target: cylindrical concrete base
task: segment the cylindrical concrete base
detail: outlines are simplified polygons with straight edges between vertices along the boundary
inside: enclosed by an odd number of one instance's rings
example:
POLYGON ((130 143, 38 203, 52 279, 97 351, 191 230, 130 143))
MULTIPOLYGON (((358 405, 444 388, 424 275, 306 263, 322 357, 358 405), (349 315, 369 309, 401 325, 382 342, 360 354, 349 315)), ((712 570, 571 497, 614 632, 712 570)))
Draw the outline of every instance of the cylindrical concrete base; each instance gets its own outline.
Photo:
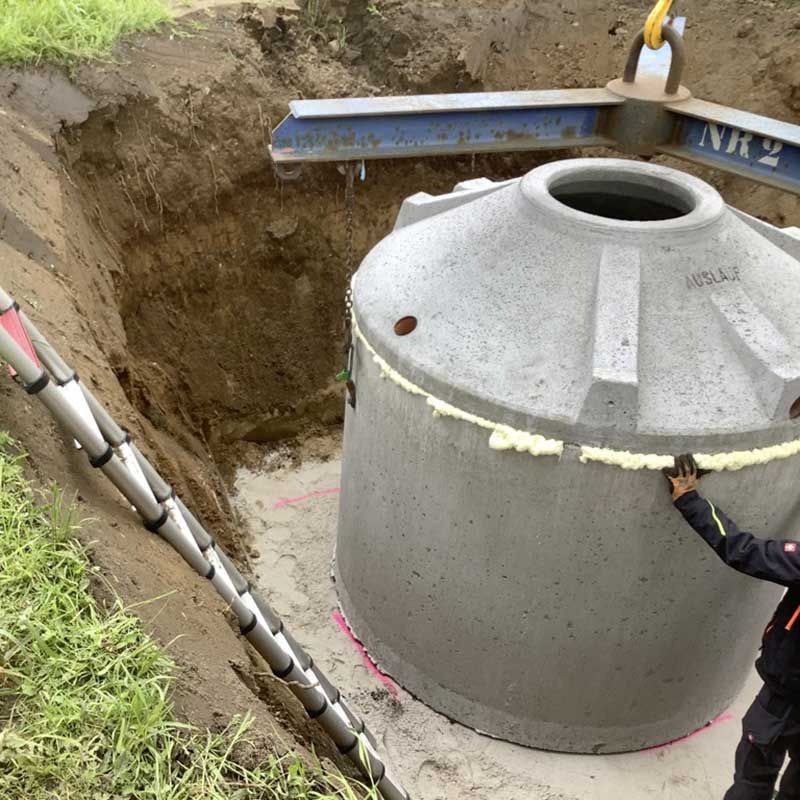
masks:
POLYGON ((337 566, 342 605, 355 631, 375 659, 406 688, 451 718, 496 736, 546 749, 595 753, 631 750, 674 740, 709 722, 733 699, 748 674, 778 589, 726 567, 672 507, 661 469, 678 453, 691 452, 716 473, 703 480, 702 491, 744 528, 764 537, 796 537, 796 490, 800 477, 800 266, 778 231, 730 211, 712 186, 658 165, 608 159, 581 159, 542 166, 518 181, 472 184, 444 197, 416 196, 405 203, 394 232, 369 253, 354 279, 354 310, 358 328, 354 373, 356 406, 347 410, 337 566))
MULTIPOLYGON (((671 506, 662 476, 649 471, 627 472, 601 464, 580 464, 572 451, 560 460, 489 450, 484 430, 457 421, 433 417, 424 401, 383 380, 362 344, 356 359, 357 410, 347 412, 343 477, 336 564, 337 586, 343 612, 375 662, 410 692, 453 719, 491 735, 543 749, 584 753, 609 753, 639 749, 673 740, 706 724, 728 706, 740 690, 756 653, 759 633, 779 595, 775 586, 744 577, 723 565, 671 506), (581 486, 592 487, 581 502, 581 486)), ((800 459, 704 479, 704 489, 743 526, 769 532, 791 518, 800 474, 800 459), (751 492, 753 485, 770 486, 769 494, 751 492)))

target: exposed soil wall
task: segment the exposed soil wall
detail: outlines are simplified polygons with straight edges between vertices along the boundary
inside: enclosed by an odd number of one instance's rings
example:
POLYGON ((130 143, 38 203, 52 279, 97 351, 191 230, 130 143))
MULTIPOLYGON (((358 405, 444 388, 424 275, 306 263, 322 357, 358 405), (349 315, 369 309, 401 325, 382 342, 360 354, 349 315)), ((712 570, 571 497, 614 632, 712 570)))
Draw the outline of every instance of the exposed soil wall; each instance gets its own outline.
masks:
MULTIPOLYGON (((349 2, 319 18, 266 10, 229 11, 190 38, 147 39, 124 50, 128 68, 81 69, 77 85, 98 104, 85 123, 67 128, 59 139, 60 150, 87 208, 99 197, 104 198, 92 221, 113 239, 121 267, 114 286, 129 346, 113 365, 130 401, 159 429, 183 439, 187 430, 213 449, 221 442, 239 439, 269 440, 296 433, 310 422, 333 423, 340 414, 340 390, 332 380, 340 361, 341 299, 346 277, 342 178, 331 165, 307 170, 301 181, 281 184, 273 176, 265 153, 270 129, 283 115, 290 97, 393 92, 596 85, 619 73, 639 12, 638 5, 601 4, 582 10, 564 3, 488 3, 477 5, 404 3, 368 4, 349 2)), ((754 4, 753 30, 720 46, 712 62, 706 51, 720 9, 690 9, 690 78, 699 95, 790 118, 800 109, 797 81, 778 42, 798 44, 800 36, 777 12, 754 4), (743 44, 754 64, 742 65, 743 44)), ((538 155, 370 164, 367 183, 357 186, 355 260, 386 232, 402 198, 417 190, 442 191, 464 176, 518 174, 548 156, 538 155)), ((798 209, 797 199, 738 179, 702 172, 721 186, 730 202, 784 225, 798 209)))
MULTIPOLYGON (((281 184, 273 174, 266 152, 270 126, 279 120, 294 89, 275 81, 259 44, 264 26, 245 16, 192 40, 147 43, 162 60, 170 56, 169 80, 162 83, 129 68, 118 92, 107 89, 121 78, 116 72, 83 71, 79 77, 83 90, 102 101, 83 124, 67 127, 57 141, 69 173, 90 209, 96 198, 103 198, 101 207, 93 210, 94 223, 113 244, 122 267, 113 281, 127 340, 127 352, 115 353, 114 370, 129 399, 152 424, 189 444, 187 432, 214 447, 234 439, 271 440, 296 433, 310 422, 331 423, 341 418, 341 391, 334 381, 341 359, 346 240, 343 209, 343 177, 330 165, 307 171, 301 181, 281 184)), ((416 164, 389 161, 369 166, 368 182, 357 187, 353 249, 356 262, 388 230, 402 198, 420 189, 447 190, 457 175, 471 172, 469 159, 460 162, 416 164)), ((543 159, 536 157, 483 160, 483 170, 514 172, 543 159)), ((329 88, 323 75, 317 93, 329 88)), ((367 90, 354 79, 352 91, 367 90)))
MULTIPOLYGON (((333 377, 340 366, 346 242, 342 175, 331 165, 308 169, 296 183, 277 182, 265 154, 270 132, 294 97, 602 85, 621 71, 628 45, 649 4, 600 2, 355 2, 325 4, 320 15, 247 5, 188 17, 171 33, 137 38, 118 49, 116 63, 79 67, 70 81, 58 74, 5 71, 0 79, 0 278, 98 394, 246 566, 248 549, 230 509, 219 466, 248 456, 239 440, 276 440, 339 420, 343 396, 333 377)), ((212 725, 240 709, 257 708, 263 734, 289 720, 301 739, 314 740, 316 728, 303 722, 283 687, 256 675, 247 650, 225 622, 214 594, 132 521, 114 493, 87 469, 31 399, 5 381, 0 383, 0 427, 10 429, 31 451, 39 476, 80 490, 100 570, 128 602, 180 591, 143 613, 165 642, 182 633, 172 649, 187 670, 176 696, 187 717, 212 725), (242 690, 243 684, 270 701, 264 706, 242 690)), ((787 0, 746 3, 743 18, 731 23, 728 4, 714 0, 680 4, 690 19, 688 83, 701 97, 789 120, 800 119, 800 34, 797 5, 787 0)), ((402 198, 417 191, 442 192, 470 176, 515 176, 555 154, 370 163, 366 183, 357 183, 354 240, 355 262, 389 230, 402 198)), ((799 198, 704 170, 731 203, 781 225, 800 224, 799 198)))

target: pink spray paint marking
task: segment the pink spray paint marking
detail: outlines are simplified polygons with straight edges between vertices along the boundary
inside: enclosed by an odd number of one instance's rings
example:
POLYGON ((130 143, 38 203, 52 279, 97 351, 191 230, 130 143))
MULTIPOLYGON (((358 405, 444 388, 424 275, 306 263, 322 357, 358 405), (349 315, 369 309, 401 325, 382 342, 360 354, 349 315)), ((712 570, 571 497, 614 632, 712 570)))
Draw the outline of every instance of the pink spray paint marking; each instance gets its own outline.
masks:
POLYGON ((316 498, 338 494, 340 491, 339 487, 329 488, 330 489, 315 490, 305 495, 289 498, 282 498, 275 502, 273 506, 275 509, 284 507, 290 505, 298 504, 316 498))
POLYGON ((391 695, 396 699, 399 695, 399 688, 393 680, 379 669, 369 656, 367 652, 361 643, 354 635, 342 614, 337 610, 332 612, 332 618, 353 644, 361 656, 363 661, 369 672, 373 674, 384 686, 391 695))
POLYGON ((730 713, 726 712, 721 714, 702 727, 692 732, 687 735, 663 744, 653 746, 640 751, 643 752, 650 752, 659 751, 687 741, 709 730, 716 725, 732 721, 735 717, 730 713))

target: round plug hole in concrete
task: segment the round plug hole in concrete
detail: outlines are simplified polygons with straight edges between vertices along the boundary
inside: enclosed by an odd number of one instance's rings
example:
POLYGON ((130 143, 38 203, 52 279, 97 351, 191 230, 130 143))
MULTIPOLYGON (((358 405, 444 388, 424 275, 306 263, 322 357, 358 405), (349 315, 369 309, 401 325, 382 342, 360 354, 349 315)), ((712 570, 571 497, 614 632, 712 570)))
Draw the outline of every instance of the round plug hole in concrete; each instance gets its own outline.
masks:
POLYGON ((405 316, 396 321, 394 328, 394 332, 399 336, 406 336, 415 330, 417 326, 417 318, 413 316, 405 316))

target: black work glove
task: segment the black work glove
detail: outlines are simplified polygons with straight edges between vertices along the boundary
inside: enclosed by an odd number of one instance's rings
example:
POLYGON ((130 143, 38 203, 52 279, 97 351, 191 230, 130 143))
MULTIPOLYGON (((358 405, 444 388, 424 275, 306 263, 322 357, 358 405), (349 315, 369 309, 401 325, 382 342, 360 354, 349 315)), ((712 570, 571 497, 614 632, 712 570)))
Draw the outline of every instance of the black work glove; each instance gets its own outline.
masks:
POLYGON ((674 457, 674 467, 664 469, 663 473, 667 479, 674 501, 686 493, 697 490, 701 478, 710 471, 698 469, 694 458, 690 453, 674 457))

